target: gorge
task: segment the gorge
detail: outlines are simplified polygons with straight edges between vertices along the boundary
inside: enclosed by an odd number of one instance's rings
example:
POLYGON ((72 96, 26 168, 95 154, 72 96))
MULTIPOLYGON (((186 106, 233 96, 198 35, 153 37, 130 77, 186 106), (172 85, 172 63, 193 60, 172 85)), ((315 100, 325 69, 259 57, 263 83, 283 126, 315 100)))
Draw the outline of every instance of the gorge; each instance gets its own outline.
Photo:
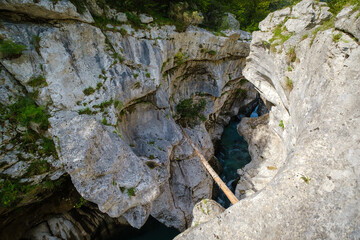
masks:
MULTIPOLYGON (((98 1, 87 0, 83 11, 72 1, 0 0, 0 45, 13 49, 12 53, 2 51, 0 61, 0 120, 0 169, 1 181, 0 234, 2 239, 109 239, 110 233, 131 227, 141 228, 150 218, 183 232, 174 239, 358 239, 360 235, 360 150, 360 111, 360 67, 360 9, 354 5, 345 6, 336 16, 324 2, 306 0, 269 14, 259 25, 260 30, 250 33, 231 28, 219 34, 191 25, 184 31, 179 31, 173 26, 156 24, 150 15, 139 14, 142 28, 130 24, 127 18, 133 16, 108 8, 101 8, 98 1), (213 167, 220 172, 219 155, 214 152, 228 123, 248 142, 251 162, 235 172, 234 193, 241 201, 205 222, 193 222, 195 204, 214 196, 213 180, 203 167, 181 131, 181 125, 192 141, 213 167), (240 112, 251 113, 258 104, 259 118, 243 117, 238 125, 231 121, 240 112)), ((193 14, 194 22, 200 17, 193 14)))

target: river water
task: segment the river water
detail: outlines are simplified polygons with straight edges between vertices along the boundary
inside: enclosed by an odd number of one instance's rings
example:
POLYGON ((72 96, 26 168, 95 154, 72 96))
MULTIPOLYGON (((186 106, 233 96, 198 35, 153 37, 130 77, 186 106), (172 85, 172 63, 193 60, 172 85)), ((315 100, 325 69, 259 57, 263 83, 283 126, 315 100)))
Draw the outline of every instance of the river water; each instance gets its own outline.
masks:
MULTIPOLYGON (((242 168, 251 161, 251 158, 248 151, 248 145, 244 138, 237 133, 237 126, 241 120, 245 115, 240 114, 232 120, 230 121, 229 125, 225 128, 221 138, 221 141, 215 154, 223 169, 222 173, 220 176, 230 189, 234 192, 234 186, 238 178, 237 169, 242 168)), ((173 228, 168 228, 156 220, 150 217, 150 218, 140 230, 133 229, 125 234, 124 233, 114 234, 109 240, 168 240, 172 239, 180 233, 179 231, 173 228)), ((230 202, 219 188, 218 193, 218 197, 216 201, 226 208, 230 206, 230 202)), ((257 111, 258 107, 251 113, 250 117, 258 117, 257 111)))

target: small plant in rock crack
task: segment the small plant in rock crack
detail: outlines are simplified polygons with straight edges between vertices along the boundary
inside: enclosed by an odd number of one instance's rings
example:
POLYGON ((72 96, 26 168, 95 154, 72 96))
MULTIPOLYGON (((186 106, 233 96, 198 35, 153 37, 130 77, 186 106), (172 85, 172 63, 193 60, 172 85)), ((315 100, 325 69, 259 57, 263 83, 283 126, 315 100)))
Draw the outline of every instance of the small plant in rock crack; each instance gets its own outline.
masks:
POLYGON ((133 186, 132 188, 127 189, 127 194, 129 197, 137 195, 136 194, 136 190, 133 186))
POLYGON ((311 179, 312 178, 307 177, 309 176, 302 175, 301 179, 306 183, 309 184, 309 183, 311 179))
POLYGON ((285 126, 284 127, 284 123, 283 120, 281 120, 279 126, 279 128, 280 126, 283 130, 285 126))
POLYGON ((75 202, 74 208, 80 208, 88 201, 86 200, 85 200, 82 196, 76 204, 75 202))

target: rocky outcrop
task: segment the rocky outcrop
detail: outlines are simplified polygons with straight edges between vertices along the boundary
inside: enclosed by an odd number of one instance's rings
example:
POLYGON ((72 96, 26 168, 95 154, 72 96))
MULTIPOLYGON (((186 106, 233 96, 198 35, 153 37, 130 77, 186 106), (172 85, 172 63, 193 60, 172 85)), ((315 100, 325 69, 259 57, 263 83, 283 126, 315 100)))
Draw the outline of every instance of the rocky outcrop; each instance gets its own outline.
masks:
POLYGON ((203 199, 194 206, 193 211, 193 221, 191 227, 196 226, 202 223, 204 223, 214 218, 225 210, 222 206, 213 200, 209 199, 203 199))
MULTIPOLYGON (((19 11, 14 6, 18 4, 34 7, 39 3, 14 3, 3 3, 3 9, 26 14, 32 17, 25 23, 7 19, 3 21, 0 30, 0 39, 13 41, 27 47, 20 55, 1 59, 1 78, 8 87, 1 87, 2 98, 13 97, 12 101, 3 103, 5 109, 15 102, 18 95, 29 96, 35 100, 35 105, 45 106, 50 115, 46 128, 50 127, 49 131, 43 130, 38 133, 54 140, 56 154, 41 161, 52 170, 33 173, 28 184, 41 183, 46 180, 56 180, 66 172, 83 199, 95 203, 102 212, 114 218, 122 216, 134 227, 142 227, 150 214, 167 225, 183 230, 192 224, 192 207, 201 199, 212 197, 212 181, 185 140, 178 124, 181 115, 176 111, 176 105, 187 99, 192 99, 195 103, 205 101, 205 105, 201 112, 204 123, 197 118, 192 126, 185 129, 193 142, 207 159, 211 159, 214 153, 212 139, 219 137, 220 132, 215 130, 216 126, 226 125, 236 110, 255 100, 256 92, 250 83, 241 81, 246 57, 249 53, 249 44, 239 38, 249 38, 242 32, 231 33, 228 37, 218 37, 203 29, 192 27, 180 34, 171 26, 154 26, 150 29, 135 29, 128 25, 107 24, 100 28, 75 17, 68 18, 76 21, 60 21, 64 18, 48 16, 59 21, 49 23, 31 22, 33 18, 43 16, 19 11)), ((12 156, 6 165, 1 165, 1 172, 8 178, 23 178, 27 168, 37 157, 28 161, 16 157, 9 147, 8 156, 12 156)), ((65 226, 70 226, 63 216, 58 221, 65 226)), ((60 235, 49 228, 45 231, 53 236, 60 235)), ((55 6, 65 3, 72 7, 68 1, 59 1, 55 6)))
POLYGON ((360 154, 358 150, 359 140, 360 112, 357 106, 359 102, 360 74, 358 63, 360 52, 359 42, 352 37, 360 32, 350 24, 355 18, 345 20, 345 16, 358 16, 359 11, 345 15, 346 9, 335 19, 335 28, 331 26, 330 14, 325 4, 310 0, 305 0, 291 8, 287 8, 269 15, 260 25, 261 31, 253 33, 250 53, 244 73, 247 79, 254 84, 271 109, 268 115, 256 120, 244 119, 239 127, 240 132, 244 134, 249 143, 250 152, 254 160, 240 172, 242 177, 237 189, 242 190, 246 197, 213 220, 189 229, 175 239, 349 239, 356 239, 360 237, 359 229, 360 223, 360 194, 358 186, 360 177, 360 154), (247 126, 254 129, 246 130, 247 126))
POLYGON ((16 14, 20 13, 28 16, 32 18, 51 19, 56 20, 66 20, 68 19, 77 20, 89 23, 93 23, 94 21, 92 17, 86 7, 82 6, 83 10, 82 8, 79 12, 79 6, 75 6, 71 1, 67 0, 56 1, 40 0, 0 0, 0 10, 4 10, 12 12, 16 14))

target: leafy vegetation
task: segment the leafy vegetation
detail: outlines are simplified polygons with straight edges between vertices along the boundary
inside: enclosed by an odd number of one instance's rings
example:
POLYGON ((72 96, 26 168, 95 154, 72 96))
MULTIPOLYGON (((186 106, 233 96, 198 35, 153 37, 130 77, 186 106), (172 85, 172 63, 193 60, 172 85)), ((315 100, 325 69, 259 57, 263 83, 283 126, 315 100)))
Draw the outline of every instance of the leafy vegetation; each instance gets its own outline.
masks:
POLYGON ((127 194, 129 197, 137 195, 136 194, 136 190, 133 186, 132 188, 127 189, 127 194))
POLYGON ((18 201, 20 200, 20 196, 25 194, 32 190, 36 186, 22 183, 19 182, 19 180, 15 180, 5 179, 4 181, 0 182, 0 193, 1 205, 4 207, 11 207, 15 206, 18 201))
POLYGON ((192 126, 195 124, 197 124, 198 120, 205 121, 206 119, 202 113, 204 111, 206 104, 206 100, 202 98, 198 101, 194 103, 193 99, 189 98, 190 99, 185 99, 179 102, 179 103, 176 107, 177 117, 179 118, 178 121, 183 127, 192 126))
POLYGON ((301 178, 305 183, 309 184, 311 179, 312 178, 310 178, 307 176, 303 175, 301 178))
POLYGON ((330 7, 330 11, 336 15, 341 11, 344 7, 352 5, 353 6, 353 11, 359 10, 360 8, 360 1, 358 0, 328 0, 326 1, 329 7, 330 7))
POLYGON ((297 57, 296 56, 295 47, 290 47, 287 53, 288 60, 291 62, 295 62, 297 57))
POLYGON ((48 117, 49 117, 48 113, 46 112, 44 107, 37 106, 34 100, 28 96, 20 97, 17 102, 9 106, 6 112, 2 117, 9 119, 12 123, 21 125, 26 127, 30 127, 30 123, 34 123, 38 125, 41 130, 47 130, 49 125, 48 117))
POLYGON ((284 123, 283 120, 281 120, 279 126, 279 128, 280 126, 283 130, 285 126, 284 127, 284 123))
POLYGON ((95 93, 95 89, 93 87, 89 87, 85 89, 84 88, 83 92, 86 96, 87 94, 87 96, 92 94, 95 93))
POLYGON ((76 204, 75 202, 74 208, 81 208, 86 202, 87 204, 87 200, 85 200, 82 196, 76 204))
POLYGON ((31 78, 29 82, 27 82, 27 86, 28 85, 32 87, 42 87, 47 86, 47 83, 45 77, 43 75, 39 75, 39 76, 31 78))
POLYGON ((337 43, 337 41, 338 43, 341 38, 342 37, 342 33, 337 33, 339 34, 333 35, 333 41, 337 43))
POLYGON ((26 48, 26 46, 21 44, 18 44, 14 42, 10 39, 11 40, 4 40, 1 42, 0 43, 0 52, 4 58, 13 58, 20 57, 22 53, 26 48))

